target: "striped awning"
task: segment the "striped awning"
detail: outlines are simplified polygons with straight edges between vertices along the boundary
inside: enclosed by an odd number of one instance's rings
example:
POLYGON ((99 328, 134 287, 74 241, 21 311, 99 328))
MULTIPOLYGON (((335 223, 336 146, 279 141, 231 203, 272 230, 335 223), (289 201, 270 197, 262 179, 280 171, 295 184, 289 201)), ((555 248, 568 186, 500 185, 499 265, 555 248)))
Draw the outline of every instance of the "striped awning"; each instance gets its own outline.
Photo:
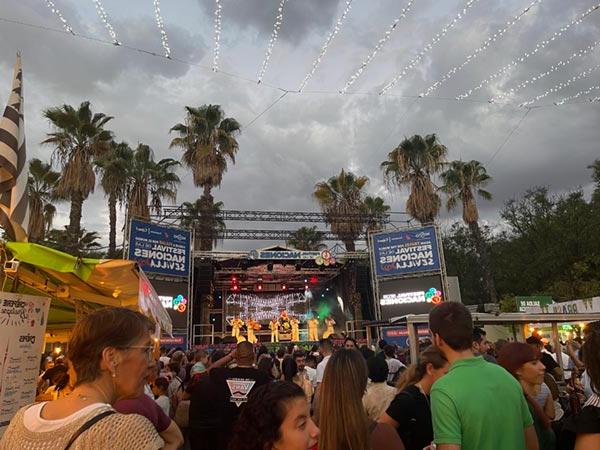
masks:
POLYGON ((0 121, 0 226, 6 231, 8 239, 19 241, 27 241, 29 218, 27 183, 28 173, 26 167, 26 154, 23 109, 22 75, 21 56, 17 53, 12 89, 8 102, 0 121))

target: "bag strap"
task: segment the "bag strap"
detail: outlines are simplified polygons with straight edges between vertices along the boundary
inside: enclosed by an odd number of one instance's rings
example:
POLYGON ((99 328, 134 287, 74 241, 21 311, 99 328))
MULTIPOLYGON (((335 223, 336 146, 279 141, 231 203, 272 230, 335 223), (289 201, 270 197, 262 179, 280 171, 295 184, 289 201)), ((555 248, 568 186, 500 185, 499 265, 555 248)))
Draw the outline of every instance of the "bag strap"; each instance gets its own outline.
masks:
POLYGON ((64 450, 69 450, 74 443, 78 438, 79 436, 90 428, 95 424, 106 417, 110 415, 115 414, 115 411, 109 410, 95 416, 86 421, 74 434, 69 441, 64 450))

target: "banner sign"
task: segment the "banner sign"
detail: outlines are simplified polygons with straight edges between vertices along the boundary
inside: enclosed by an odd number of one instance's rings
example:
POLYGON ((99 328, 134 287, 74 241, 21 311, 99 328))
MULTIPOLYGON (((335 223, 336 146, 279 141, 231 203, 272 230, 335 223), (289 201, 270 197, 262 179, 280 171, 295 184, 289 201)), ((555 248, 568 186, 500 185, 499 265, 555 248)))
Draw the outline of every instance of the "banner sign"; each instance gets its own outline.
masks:
POLYGON ((36 392, 43 344, 50 302, 50 298, 0 292, 0 326, 2 330, 0 334, 0 437, 15 414, 22 407, 35 401, 36 392))
POLYGON ((165 336, 161 336, 160 341, 160 346, 167 348, 176 348, 178 347, 182 349, 187 349, 187 335, 175 334, 174 333, 173 337, 165 336))
POLYGON ((552 296, 516 296, 515 298, 518 312, 539 312, 540 309, 549 305, 554 302, 552 296))
POLYGON ((311 251, 289 250, 251 250, 248 255, 249 259, 264 260, 306 260, 315 259, 321 256, 322 251, 311 251))
POLYGON ((376 277, 383 277, 398 276, 416 273, 437 271, 441 268, 438 251, 436 231, 434 225, 422 228, 376 234, 372 237, 376 277))
POLYGON ((128 258, 137 262, 146 273, 155 273, 174 276, 188 277, 190 270, 189 264, 190 258, 190 231, 157 225, 133 219, 131 223, 128 258))

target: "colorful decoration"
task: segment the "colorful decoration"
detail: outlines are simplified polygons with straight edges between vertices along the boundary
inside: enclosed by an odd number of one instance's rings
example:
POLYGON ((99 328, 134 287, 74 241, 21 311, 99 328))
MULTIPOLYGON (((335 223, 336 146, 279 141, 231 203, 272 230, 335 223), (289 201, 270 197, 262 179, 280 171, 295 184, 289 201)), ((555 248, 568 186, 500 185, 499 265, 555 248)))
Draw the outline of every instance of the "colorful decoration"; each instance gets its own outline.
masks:
POLYGON ((188 300, 180 294, 179 295, 173 298, 173 309, 177 310, 178 312, 182 313, 186 311, 188 300))
POLYGON ((335 258, 329 250, 323 250, 320 255, 315 258, 315 263, 318 265, 331 266, 336 264, 336 260, 335 258))
POLYGON ((427 302, 429 303, 438 304, 442 302, 443 300, 441 291, 436 289, 437 288, 430 288, 429 290, 425 292, 425 297, 427 302))

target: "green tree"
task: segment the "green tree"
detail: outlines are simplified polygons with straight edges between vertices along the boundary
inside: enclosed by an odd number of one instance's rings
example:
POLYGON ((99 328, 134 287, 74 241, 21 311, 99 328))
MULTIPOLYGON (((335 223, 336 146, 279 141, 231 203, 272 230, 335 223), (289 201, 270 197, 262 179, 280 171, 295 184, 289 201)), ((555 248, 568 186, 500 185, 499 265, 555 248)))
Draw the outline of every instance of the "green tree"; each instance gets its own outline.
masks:
POLYGON ((302 227, 292 233, 287 241, 286 245, 290 246, 293 248, 304 251, 318 251, 323 245, 324 232, 318 231, 316 225, 311 227, 302 227))
POLYGON ((163 198, 176 202, 177 187, 181 181, 174 171, 179 165, 178 161, 168 158, 155 162, 152 149, 147 145, 140 143, 133 153, 132 162, 129 171, 127 188, 128 208, 128 216, 132 218, 136 217, 147 220, 150 218, 150 208, 160 214, 163 198))
POLYGON ((61 175, 56 191, 59 196, 70 200, 71 204, 70 210, 67 242, 74 243, 80 233, 83 203, 94 190, 95 184, 95 176, 92 163, 109 151, 112 138, 112 133, 103 127, 113 118, 102 113, 93 113, 89 101, 80 104, 77 109, 68 104, 44 110, 44 117, 49 120, 53 130, 42 143, 54 147, 53 159, 57 161, 61 167, 61 175))
POLYGON ((133 160, 133 152, 129 145, 125 142, 117 143, 113 141, 111 144, 111 151, 95 161, 96 170, 100 173, 100 185, 108 199, 109 217, 109 238, 108 257, 117 257, 116 240, 117 204, 122 205, 127 199, 127 195, 129 176, 133 160))
POLYGON ((64 230, 53 229, 48 232, 45 243, 49 247, 65 252, 71 253, 78 256, 85 257, 100 257, 101 253, 99 250, 101 246, 97 241, 100 238, 97 232, 87 232, 84 228, 80 228, 79 234, 73 245, 73 241, 68 239, 70 232, 67 225, 64 230))
POLYGON ((364 212, 368 218, 366 225, 367 231, 372 232, 382 230, 384 227, 384 221, 386 213, 390 211, 390 205, 385 204, 384 198, 368 196, 364 198, 363 207, 364 212))
POLYGON ((388 154, 387 160, 382 162, 380 166, 383 171, 386 182, 391 185, 395 185, 400 188, 408 186, 410 191, 406 206, 406 210, 410 215, 423 224, 432 223, 438 214, 441 204, 441 200, 431 179, 434 175, 440 171, 447 155, 447 148, 439 142, 435 133, 425 136, 415 135, 408 139, 404 139, 397 147, 388 154))
POLYGON ((470 230, 477 252, 484 276, 484 283, 488 300, 493 303, 497 303, 497 297, 488 249, 479 225, 479 214, 476 202, 476 195, 486 200, 491 200, 492 196, 489 192, 483 189, 491 179, 485 168, 480 162, 473 160, 469 162, 452 161, 440 176, 443 183, 440 190, 448 195, 447 202, 447 207, 449 211, 454 209, 460 203, 462 207, 463 220, 470 230))
POLYGON ((217 202, 212 205, 212 210, 208 214, 202 203, 202 199, 198 199, 194 202, 185 202, 182 204, 183 212, 181 220, 181 226, 194 230, 194 249, 200 249, 202 241, 208 239, 216 246, 222 233, 226 228, 225 223, 220 214, 223 206, 223 202, 217 202))
POLYGON ((56 188, 60 178, 60 173, 52 170, 52 166, 48 163, 45 163, 38 159, 34 158, 29 163, 28 187, 29 199, 29 241, 36 242, 44 240, 46 233, 50 230, 56 212, 56 208, 53 203, 60 200, 56 194, 56 188))
POLYGON ((316 183, 313 195, 321 208, 332 231, 344 244, 347 251, 355 251, 355 241, 363 231, 365 224, 362 218, 364 210, 364 188, 369 181, 368 177, 355 175, 342 169, 339 175, 332 177, 327 181, 316 183))
MULTIPOLYGON (((199 107, 186 106, 186 115, 185 122, 174 125, 170 131, 178 135, 171 141, 170 148, 177 147, 183 150, 182 162, 192 171, 194 184, 203 189, 200 206, 204 211, 205 218, 209 216, 213 210, 213 198, 211 192, 213 188, 220 186, 229 163, 235 164, 235 157, 239 148, 239 144, 236 138, 242 128, 235 118, 226 118, 225 114, 220 105, 204 105, 199 107)), ((200 241, 201 250, 212 250, 213 240, 209 237, 200 241)), ((214 222, 215 218, 209 219, 214 222)))
POLYGON ((596 159, 592 164, 587 167, 592 170, 592 179, 595 183, 595 187, 594 191, 592 195, 592 202, 596 205, 600 205, 600 159, 596 159))

